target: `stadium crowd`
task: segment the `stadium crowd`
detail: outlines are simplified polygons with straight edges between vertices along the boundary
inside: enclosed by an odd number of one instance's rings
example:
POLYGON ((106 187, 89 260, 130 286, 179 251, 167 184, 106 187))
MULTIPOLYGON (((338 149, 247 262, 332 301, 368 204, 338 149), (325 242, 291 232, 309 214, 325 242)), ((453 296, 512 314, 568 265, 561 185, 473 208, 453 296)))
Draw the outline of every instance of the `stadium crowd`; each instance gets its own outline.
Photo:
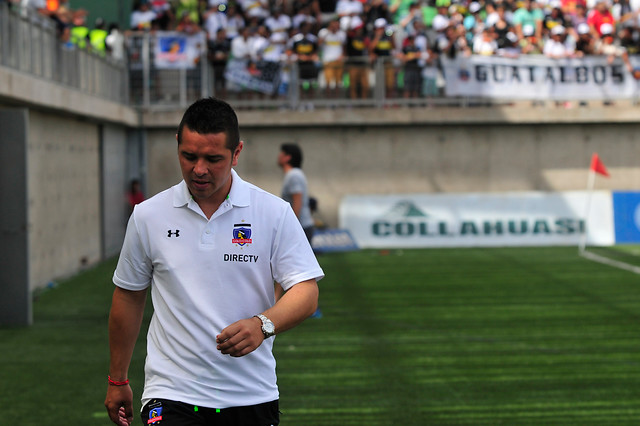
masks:
MULTIPOLYGON (((349 93, 352 98, 366 97, 369 90, 369 70, 377 58, 385 58, 385 86, 392 96, 397 87, 397 69, 403 70, 403 93, 405 97, 438 94, 436 59, 442 55, 495 55, 513 57, 530 54, 541 54, 552 58, 581 57, 585 55, 606 55, 611 61, 621 57, 628 70, 634 72, 628 57, 640 51, 640 0, 567 0, 340 0, 336 1, 246 0, 137 0, 131 14, 130 27, 124 32, 170 30, 189 33, 206 32, 208 43, 208 57, 214 68, 219 90, 226 90, 225 69, 231 61, 244 61, 248 67, 257 62, 297 63, 300 81, 311 96, 321 70, 328 96, 337 96, 344 81, 349 81, 349 93)), ((0 0, 34 8, 53 19, 64 42, 79 47, 89 46, 100 52, 109 52, 119 58, 123 57, 123 34, 114 23, 107 31, 103 19, 97 18, 92 29, 87 26, 87 11, 69 9, 67 0, 0 0)))

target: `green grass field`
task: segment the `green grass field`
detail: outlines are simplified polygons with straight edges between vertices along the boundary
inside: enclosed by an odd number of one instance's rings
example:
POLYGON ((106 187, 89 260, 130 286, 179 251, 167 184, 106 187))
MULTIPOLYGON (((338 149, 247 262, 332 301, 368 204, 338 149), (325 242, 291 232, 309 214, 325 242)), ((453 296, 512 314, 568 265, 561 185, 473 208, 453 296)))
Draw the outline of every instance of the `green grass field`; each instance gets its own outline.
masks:
MULTIPOLYGON (((323 255, 319 258, 327 276, 321 283, 322 319, 311 319, 275 340, 283 425, 520 425, 524 424, 635 425, 640 421, 640 341, 637 334, 640 317, 640 276, 583 259, 571 248, 529 248, 366 251, 323 255)), ((34 325, 27 329, 0 329, 0 393, 2 425, 109 425, 103 406, 108 364, 107 318, 112 288, 110 280, 115 263, 111 260, 40 295, 34 306, 34 325)), ((130 375, 137 398, 141 393, 144 336, 136 349, 130 375)))

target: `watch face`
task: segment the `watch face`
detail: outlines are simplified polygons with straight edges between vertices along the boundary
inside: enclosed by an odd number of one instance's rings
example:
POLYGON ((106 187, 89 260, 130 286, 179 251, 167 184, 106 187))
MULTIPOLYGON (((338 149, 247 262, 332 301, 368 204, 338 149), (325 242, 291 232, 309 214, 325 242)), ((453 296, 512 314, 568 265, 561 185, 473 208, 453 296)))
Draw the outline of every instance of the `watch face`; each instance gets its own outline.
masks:
POLYGON ((270 321, 268 321, 263 324, 263 331, 268 334, 273 334, 275 328, 272 322, 270 321))

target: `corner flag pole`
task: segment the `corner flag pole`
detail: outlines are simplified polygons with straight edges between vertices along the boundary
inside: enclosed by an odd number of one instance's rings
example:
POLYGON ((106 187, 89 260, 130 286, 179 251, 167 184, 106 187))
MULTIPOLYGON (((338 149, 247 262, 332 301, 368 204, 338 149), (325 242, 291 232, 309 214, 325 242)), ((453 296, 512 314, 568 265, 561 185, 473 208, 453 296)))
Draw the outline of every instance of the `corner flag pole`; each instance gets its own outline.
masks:
POLYGON ((587 189, 587 197, 585 214, 584 218, 585 224, 585 231, 582 236, 579 246, 579 253, 584 253, 588 234, 588 220, 590 208, 593 189, 594 189, 596 173, 609 177, 609 174, 606 168, 600 159, 597 153, 593 153, 591 160, 590 168, 588 176, 587 189))

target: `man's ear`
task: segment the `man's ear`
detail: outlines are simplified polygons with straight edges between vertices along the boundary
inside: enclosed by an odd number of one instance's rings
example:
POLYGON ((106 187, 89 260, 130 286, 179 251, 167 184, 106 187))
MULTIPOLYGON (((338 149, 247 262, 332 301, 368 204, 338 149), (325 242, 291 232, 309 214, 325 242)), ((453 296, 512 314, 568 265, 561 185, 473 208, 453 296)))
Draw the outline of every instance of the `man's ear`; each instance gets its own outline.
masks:
POLYGON ((243 141, 240 141, 238 145, 235 150, 235 152, 231 155, 233 156, 232 161, 232 166, 236 166, 238 162, 239 155, 243 148, 243 141))

